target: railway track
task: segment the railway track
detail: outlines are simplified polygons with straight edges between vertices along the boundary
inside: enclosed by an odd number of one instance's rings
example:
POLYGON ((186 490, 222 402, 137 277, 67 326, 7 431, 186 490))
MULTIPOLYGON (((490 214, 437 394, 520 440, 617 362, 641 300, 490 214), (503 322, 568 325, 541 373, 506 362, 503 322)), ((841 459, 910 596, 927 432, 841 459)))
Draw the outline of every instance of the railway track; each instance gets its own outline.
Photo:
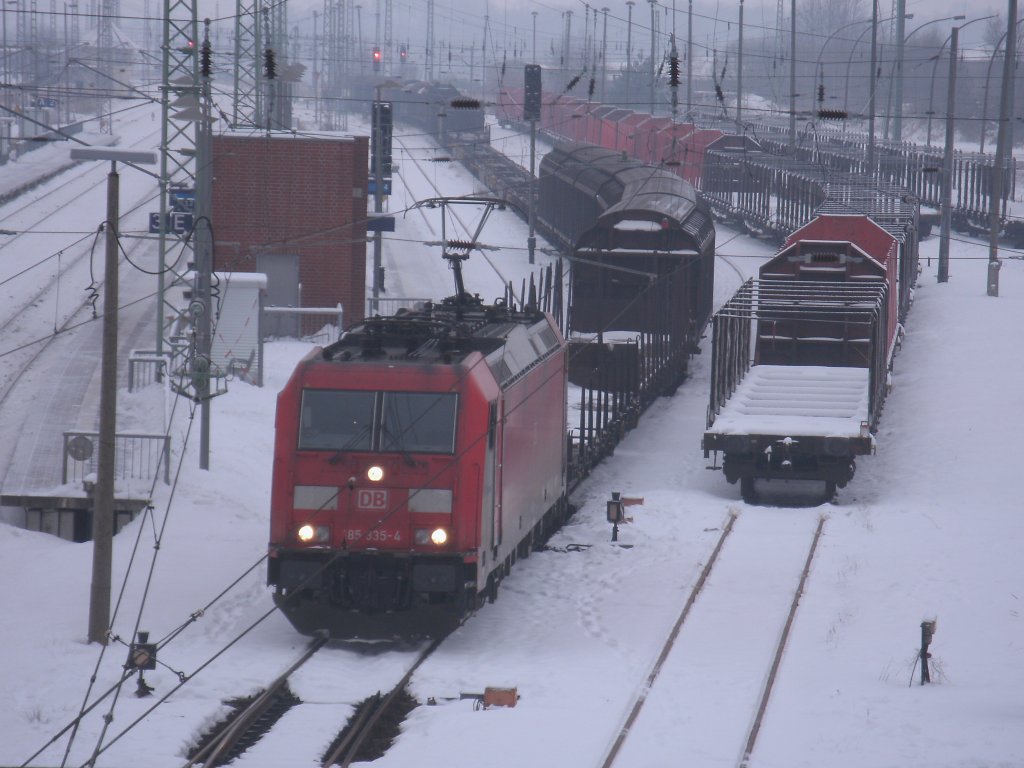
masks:
MULTIPOLYGON (((0 261, 4 266, 0 276, 0 289, 6 294, 0 314, 0 338, 5 339, 0 354, 0 405, 25 371, 35 361, 55 336, 84 319, 84 312, 101 289, 104 236, 99 233, 81 235, 68 246, 67 207, 80 198, 98 199, 106 186, 106 175, 97 163, 81 170, 75 169, 50 182, 46 190, 34 195, 32 203, 13 202, 3 208, 5 225, 17 234, 0 239, 0 261), (71 298, 82 294, 84 288, 85 298, 78 300, 71 298), (39 259, 39 253, 52 255, 39 259)), ((150 204, 155 190, 147 185, 141 193, 136 185, 135 194, 122 214, 122 232, 139 225, 142 207, 150 204)), ((139 256, 145 241, 133 239, 127 249, 129 258, 139 256)), ((154 132, 135 142, 131 146, 149 146, 158 134, 154 132)), ((97 208, 95 220, 102 221, 103 211, 97 208)))
MULTIPOLYGON (((204 735, 190 753, 184 768, 221 766, 231 762, 241 766, 265 764, 270 755, 283 764, 314 761, 324 768, 348 766, 354 762, 373 758, 386 749, 406 711, 415 704, 407 692, 408 685, 415 673, 442 643, 444 638, 436 639, 415 653, 410 664, 395 654, 394 667, 377 671, 370 680, 362 681, 357 674, 345 675, 346 666, 331 649, 321 654, 329 638, 325 635, 313 640, 295 662, 256 695, 236 700, 236 709, 204 735), (336 698, 346 699, 343 706, 326 708, 302 700, 301 695, 306 688, 317 698, 327 687, 336 698), (316 756, 304 753, 318 744, 330 745, 316 756), (385 693, 379 687, 380 681, 388 678, 397 680, 385 693), (311 733, 321 733, 321 739, 310 739, 311 733), (345 679, 349 676, 357 680, 355 684, 345 679)), ((364 663, 360 656, 353 663, 364 663)))
POLYGON ((687 757, 695 764, 722 764, 729 761, 744 768, 753 753, 798 607, 826 520, 818 518, 807 546, 806 520, 782 520, 750 515, 740 525, 732 512, 670 633, 601 764, 602 768, 631 763, 631 751, 649 750, 654 743, 659 754, 687 757), (747 616, 750 630, 740 637, 725 635, 722 629, 735 623, 735 615, 747 616), (673 682, 671 688, 657 685, 664 671, 673 682), (703 697, 697 701, 690 691, 701 691, 703 697), (757 558, 756 563, 744 556, 748 553, 757 558))
MULTIPOLYGON (((434 191, 439 198, 446 195, 427 171, 421 160, 416 159, 399 136, 395 136, 393 140, 403 151, 405 155, 412 163, 418 172, 434 191)), ((462 232, 458 239, 467 240, 472 237, 475 227, 471 227, 459 213, 456 207, 451 207, 450 212, 452 217, 457 223, 462 232)), ((486 251, 480 250, 479 253, 499 278, 503 286, 510 284, 510 279, 498 266, 486 251)), ((403 181, 411 193, 411 189, 403 177, 403 181)), ((431 232, 435 231, 431 225, 431 232)))

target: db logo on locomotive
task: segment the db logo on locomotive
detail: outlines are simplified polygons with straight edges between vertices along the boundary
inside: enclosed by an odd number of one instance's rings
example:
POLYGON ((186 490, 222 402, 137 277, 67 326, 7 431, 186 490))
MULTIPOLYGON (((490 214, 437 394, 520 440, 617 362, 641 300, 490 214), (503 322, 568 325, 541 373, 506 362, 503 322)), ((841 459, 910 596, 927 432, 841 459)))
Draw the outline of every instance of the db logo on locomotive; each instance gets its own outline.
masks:
POLYGON ((357 491, 356 504, 356 508, 362 510, 386 510, 388 507, 388 491, 379 489, 366 489, 357 491))

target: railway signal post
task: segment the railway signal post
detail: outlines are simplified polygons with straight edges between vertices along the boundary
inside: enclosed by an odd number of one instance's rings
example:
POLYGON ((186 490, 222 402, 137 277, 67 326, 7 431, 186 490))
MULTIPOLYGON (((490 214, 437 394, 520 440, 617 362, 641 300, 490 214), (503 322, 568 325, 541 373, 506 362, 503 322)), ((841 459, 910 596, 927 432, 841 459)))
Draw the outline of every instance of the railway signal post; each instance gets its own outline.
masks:
POLYGON ((541 75, 541 67, 535 64, 525 66, 524 79, 524 117, 530 121, 530 187, 528 221, 529 225, 528 247, 529 263, 534 265, 535 261, 536 238, 535 236, 536 222, 536 129, 537 121, 540 117, 542 88, 541 75))

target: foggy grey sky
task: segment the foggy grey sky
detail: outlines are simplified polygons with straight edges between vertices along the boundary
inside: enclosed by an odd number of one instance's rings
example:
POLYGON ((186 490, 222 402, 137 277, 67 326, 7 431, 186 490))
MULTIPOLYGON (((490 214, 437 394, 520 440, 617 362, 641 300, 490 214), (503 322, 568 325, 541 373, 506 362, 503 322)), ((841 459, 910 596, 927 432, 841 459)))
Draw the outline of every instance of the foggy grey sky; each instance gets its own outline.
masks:
MULTIPOLYGON (((581 44, 585 20, 589 14, 591 35, 594 31, 593 14, 602 7, 608 7, 608 57, 610 62, 624 57, 627 22, 626 0, 597 0, 589 5, 581 0, 435 0, 435 40, 459 48, 475 44, 478 49, 483 42, 486 14, 489 57, 492 51, 532 50, 532 12, 537 12, 537 38, 538 58, 543 58, 543 52, 558 48, 564 30, 563 11, 572 10, 572 34, 581 44)), ((736 38, 739 0, 695 0, 694 5, 694 38, 700 45, 724 48, 726 40, 736 38)), ((993 13, 1007 13, 1004 0, 907 0, 907 11, 916 17, 906 23, 908 32, 924 21, 964 13, 969 20, 993 13)), ((411 51, 423 47, 425 38, 427 0, 393 0, 394 40, 409 43, 411 51)), ((774 36, 776 6, 775 0, 746 0, 744 14, 745 35, 755 37, 765 33, 774 36)), ((650 48, 651 5, 645 0, 637 0, 633 10, 633 50, 650 48)), ((364 45, 371 45, 375 36, 377 0, 362 0, 362 29, 364 45)), ((315 0, 289 0, 289 20, 293 25, 311 17, 313 10, 321 11, 323 4, 315 0)), ((675 0, 675 26, 680 43, 686 39, 687 0, 675 0)), ((659 32, 666 34, 672 31, 672 0, 659 0, 659 32)), ((225 17, 235 9, 233 0, 220 0, 219 9, 225 17)), ((969 44, 985 26, 980 22, 964 33, 969 44)), ((891 14, 891 0, 879 0, 881 18, 891 14)), ((603 16, 598 13, 597 40, 603 36, 603 16)), ((787 17, 790 0, 785 1, 787 17)), ((802 1, 797 0, 797 14, 802 1)))
MULTIPOLYGON (((626 59, 627 0, 597 0, 589 5, 581 0, 435 0, 435 58, 442 66, 450 62, 452 68, 479 66, 486 28, 488 67, 497 68, 506 59, 533 60, 533 15, 536 11, 536 42, 538 63, 557 67, 565 25, 563 12, 572 10, 573 59, 582 54, 584 23, 588 18, 590 36, 600 46, 604 30, 602 7, 607 7, 607 58, 610 69, 626 59), (594 13, 598 14, 595 30, 594 13)), ((694 59, 712 56, 714 51, 722 51, 737 37, 739 0, 694 0, 694 59)), ((906 22, 907 34, 929 20, 964 13, 969 20, 996 13, 1006 15, 1006 0, 906 0, 907 12, 915 16, 906 22)), ((408 44, 411 61, 421 62, 425 46, 427 0, 393 0, 393 45, 408 44)), ((776 0, 746 0, 744 7, 744 38, 776 37, 776 0)), ((199 0, 199 14, 215 19, 214 29, 226 47, 232 31, 236 0, 199 0)), ((651 6, 647 0, 636 0, 633 10, 632 45, 634 57, 648 55, 651 41, 651 6)), ((312 34, 314 11, 322 20, 324 0, 288 0, 289 25, 305 36, 312 34)), ((369 56, 376 39, 378 0, 361 0, 362 56, 369 56)), ((658 0, 659 51, 667 48, 667 36, 672 30, 672 0, 658 0)), ((675 0, 675 25, 681 53, 686 41, 688 0, 675 0)), ((986 23, 980 22, 967 29, 960 39, 963 49, 981 46, 986 23)), ((144 1, 152 15, 158 15, 163 0, 122 0, 122 13, 133 5, 141 10, 144 1)), ((954 21, 936 23, 931 29, 945 37, 954 21)), ((881 18, 891 15, 891 0, 878 0, 881 18)), ((864 0, 865 18, 870 18, 869 0, 864 0)), ((798 16, 803 0, 795 0, 798 16)), ((791 0, 785 0, 787 18, 791 0)))

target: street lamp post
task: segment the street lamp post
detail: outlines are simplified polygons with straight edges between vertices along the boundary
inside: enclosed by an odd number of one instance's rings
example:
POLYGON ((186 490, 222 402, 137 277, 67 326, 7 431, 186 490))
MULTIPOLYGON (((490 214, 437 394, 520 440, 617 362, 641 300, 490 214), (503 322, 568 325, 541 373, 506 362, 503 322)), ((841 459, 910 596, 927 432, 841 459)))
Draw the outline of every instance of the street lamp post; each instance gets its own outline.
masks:
MULTIPOLYGON (((934 102, 934 84, 938 63, 941 58, 946 46, 950 42, 952 33, 944 40, 939 52, 934 59, 933 70, 930 81, 927 128, 926 139, 926 145, 931 147, 931 133, 934 102)), ((989 15, 978 19, 974 19, 959 27, 960 30, 964 29, 971 24, 986 20, 994 17, 994 15, 989 15)))
MULTIPOLYGON (((822 59, 824 51, 832 39, 841 32, 850 27, 859 24, 867 24, 871 23, 871 19, 860 19, 849 23, 839 28, 833 32, 827 37, 820 50, 815 65, 815 71, 819 73, 819 82, 823 87, 824 81, 822 59)), ((811 111, 814 112, 814 97, 812 88, 811 101, 812 99, 811 111)))
POLYGON ((117 161, 139 164, 156 164, 156 153, 110 148, 72 148, 71 158, 77 160, 107 160, 112 164, 108 176, 106 228, 106 246, 102 332, 99 447, 97 459, 97 477, 93 498, 93 561, 89 619, 89 641, 106 645, 110 619, 110 611, 114 499, 116 419, 118 284, 118 258, 119 178, 116 167, 117 161))
MULTIPOLYGON (((877 24, 892 20, 893 16, 880 19, 869 19, 863 21, 871 25, 861 32, 861 33, 855 41, 848 58, 845 78, 844 89, 843 110, 848 112, 848 99, 850 76, 850 71, 852 67, 852 59, 860 43, 866 33, 877 26, 877 24)), ((905 18, 913 18, 913 14, 907 14, 905 18)), ((871 82, 874 82, 874 74, 872 71, 871 82)))
MULTIPOLYGON (((988 117, 988 98, 990 83, 991 72, 994 61, 999 50, 1006 38, 1009 31, 1008 29, 1000 38, 994 47, 987 69, 983 100, 983 108, 981 124, 981 135, 979 149, 979 153, 984 153, 985 149, 986 129, 988 117)), ((1024 18, 1017 21, 1018 27, 1024 20, 1024 18)))
MULTIPOLYGON (((946 17, 926 22, 913 30, 903 39, 896 60, 891 68, 890 77, 891 85, 895 85, 896 92, 895 99, 895 113, 893 119, 892 141, 897 142, 902 140, 903 85, 903 75, 904 47, 915 34, 926 27, 933 24, 951 20, 965 20, 965 15, 955 15, 957 16, 946 17)), ((890 106, 893 98, 892 87, 889 88, 889 98, 890 106)), ((887 108, 887 114, 891 114, 890 109, 887 108)))

